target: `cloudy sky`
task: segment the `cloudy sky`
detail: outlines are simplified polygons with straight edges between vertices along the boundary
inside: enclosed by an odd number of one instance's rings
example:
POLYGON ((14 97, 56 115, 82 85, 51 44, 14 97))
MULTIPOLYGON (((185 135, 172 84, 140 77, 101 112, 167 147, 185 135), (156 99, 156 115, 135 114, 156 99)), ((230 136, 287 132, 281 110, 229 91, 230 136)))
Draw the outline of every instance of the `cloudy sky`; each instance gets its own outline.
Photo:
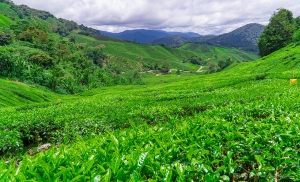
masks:
POLYGON ((128 29, 160 29, 168 31, 195 32, 199 33, 203 35, 208 34, 219 34, 228 32, 249 23, 254 23, 267 24, 272 14, 279 8, 285 8, 292 11, 295 17, 300 16, 300 5, 299 0, 12 0, 16 4, 25 4, 33 8, 48 11, 57 17, 75 21, 80 24, 107 31, 118 32, 128 29))

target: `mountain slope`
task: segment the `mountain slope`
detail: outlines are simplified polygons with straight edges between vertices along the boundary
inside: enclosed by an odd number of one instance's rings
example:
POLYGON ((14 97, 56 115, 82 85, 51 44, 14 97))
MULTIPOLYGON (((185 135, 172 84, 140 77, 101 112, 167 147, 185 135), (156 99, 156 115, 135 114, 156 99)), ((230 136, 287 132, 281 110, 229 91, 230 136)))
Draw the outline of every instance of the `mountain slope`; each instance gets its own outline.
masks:
POLYGON ((251 52, 258 52, 257 40, 263 31, 264 30, 264 26, 259 24, 253 23, 252 24, 248 24, 231 32, 224 34, 218 36, 208 40, 207 43, 214 45, 226 47, 234 47, 243 50, 251 52))
POLYGON ((153 41, 152 44, 155 45, 161 44, 172 47, 178 47, 186 43, 196 43, 207 44, 224 47, 229 47, 229 48, 233 47, 242 50, 250 52, 258 53, 258 49, 257 40, 263 31, 264 27, 263 25, 252 23, 253 24, 248 24, 233 31, 228 33, 217 36, 213 35, 211 35, 196 37, 187 38, 175 36, 171 36, 158 39, 153 41))

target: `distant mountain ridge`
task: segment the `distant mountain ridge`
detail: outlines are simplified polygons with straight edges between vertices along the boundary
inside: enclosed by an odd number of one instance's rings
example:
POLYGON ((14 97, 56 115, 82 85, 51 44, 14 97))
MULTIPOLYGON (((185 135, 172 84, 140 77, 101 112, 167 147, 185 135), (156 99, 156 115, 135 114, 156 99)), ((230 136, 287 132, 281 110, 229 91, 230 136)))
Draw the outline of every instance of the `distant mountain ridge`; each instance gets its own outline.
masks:
POLYGON ((181 32, 168 32, 160 30, 151 30, 141 29, 138 29, 134 30, 128 30, 118 33, 113 33, 104 31, 100 31, 100 34, 123 40, 131 41, 145 44, 153 42, 154 40, 169 36, 181 36, 187 38, 195 37, 199 37, 200 35, 196 33, 192 32, 183 33, 181 32))
POLYGON ((223 34, 208 40, 207 42, 212 45, 227 47, 234 47, 243 50, 253 52, 259 52, 257 41, 263 31, 265 26, 260 24, 255 23, 251 23, 241 27, 231 32, 223 34))
POLYGON ((219 35, 218 36, 214 35, 210 35, 195 37, 188 38, 175 36, 168 37, 164 37, 159 39, 153 40, 152 45, 163 45, 171 47, 178 47, 183 45, 187 43, 201 43, 218 46, 225 47, 232 47, 237 48, 241 50, 258 53, 256 52, 260 51, 258 49, 257 41, 263 31, 265 26, 255 23, 251 23, 237 29, 231 32, 219 35))

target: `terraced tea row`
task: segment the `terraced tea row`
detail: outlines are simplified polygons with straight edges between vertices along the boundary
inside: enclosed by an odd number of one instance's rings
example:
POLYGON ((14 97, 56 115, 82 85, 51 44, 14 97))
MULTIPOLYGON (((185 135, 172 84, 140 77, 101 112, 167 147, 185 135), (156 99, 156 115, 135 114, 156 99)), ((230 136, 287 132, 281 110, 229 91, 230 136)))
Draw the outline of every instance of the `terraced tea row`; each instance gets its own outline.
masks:
MULTIPOLYGON (((3 172, 0 179, 7 180, 23 180, 34 179, 40 181, 66 180, 81 181, 99 180, 108 181, 172 181, 195 181, 270 180, 300 180, 299 159, 299 144, 300 140, 299 129, 299 99, 297 95, 299 87, 289 85, 288 80, 262 80, 237 83, 232 86, 224 86, 208 92, 200 86, 179 91, 164 89, 164 85, 149 89, 142 88, 135 91, 117 90, 109 90, 112 96, 108 96, 106 92, 72 103, 62 103, 53 108, 41 109, 34 109, 17 115, 24 121, 25 116, 30 116, 35 110, 36 123, 47 123, 47 120, 42 120, 42 112, 49 120, 57 118, 54 123, 61 124, 55 130, 60 132, 61 142, 66 142, 77 134, 86 135, 90 132, 89 139, 77 138, 75 144, 63 145, 35 156, 24 156, 20 165, 18 161, 11 160, 7 166, 2 162, 1 167, 3 172), (124 129, 111 130, 116 127, 124 129), (122 96, 116 94, 122 92, 122 96)), ((178 90, 184 88, 178 85, 178 90)), ((53 137, 58 138, 59 134, 53 137)))

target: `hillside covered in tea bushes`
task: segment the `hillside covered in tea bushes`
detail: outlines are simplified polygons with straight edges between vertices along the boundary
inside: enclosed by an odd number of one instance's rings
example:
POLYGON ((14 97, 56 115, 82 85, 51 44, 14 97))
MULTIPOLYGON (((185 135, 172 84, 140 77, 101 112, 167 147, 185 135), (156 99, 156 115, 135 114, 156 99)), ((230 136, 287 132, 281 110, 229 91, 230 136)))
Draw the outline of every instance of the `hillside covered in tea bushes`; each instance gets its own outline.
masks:
MULTIPOLYGON (((0 164, 1 180, 27 180, 32 179, 45 181, 54 180, 88 180, 125 181, 129 180, 140 181, 178 181, 253 180, 299 180, 299 115, 299 85, 290 85, 289 81, 294 71, 295 79, 299 77, 300 71, 298 62, 300 55, 299 46, 291 45, 259 60, 231 66, 224 71, 209 75, 193 75, 183 72, 180 77, 174 74, 157 77, 148 74, 143 80, 145 85, 114 86, 96 89, 74 96, 67 96, 50 94, 46 101, 37 101, 33 104, 12 107, 2 106, 0 120, 2 130, 1 151, 5 156, 0 164), (35 147, 45 142, 52 143, 52 149, 39 153, 35 147), (31 153, 24 154, 30 147, 31 153)), ((25 90, 27 86, 19 85, 25 90)))
POLYGON ((15 6, 9 1, 1 1, 0 7, 5 13, 1 18, 1 28, 0 67, 0 181, 151 181, 224 181, 300 181, 300 135, 299 131, 300 121, 300 84, 290 84, 290 79, 300 79, 300 53, 299 30, 295 32, 291 43, 255 61, 241 62, 230 60, 251 55, 226 50, 212 46, 199 46, 195 44, 189 44, 177 49, 171 49, 161 46, 140 45, 113 39, 107 40, 98 40, 104 37, 93 34, 94 29, 76 27, 65 35, 59 33, 68 21, 56 19, 46 12, 37 11, 24 6, 15 6), (227 63, 216 60, 226 58, 230 51, 235 52, 235 58, 226 59, 231 64, 210 74, 195 71, 201 66, 207 70, 215 67, 211 66, 203 66, 198 62, 207 61, 212 55, 215 59, 211 62, 220 67, 227 63), (176 68, 169 74, 155 74, 147 72, 153 64, 159 70, 167 67, 176 68), (193 72, 183 70, 191 66, 193 72), (56 34, 51 25, 57 25, 56 34), (122 60, 122 64, 117 64, 118 60, 122 60), (136 70, 138 64, 141 69, 136 70))

